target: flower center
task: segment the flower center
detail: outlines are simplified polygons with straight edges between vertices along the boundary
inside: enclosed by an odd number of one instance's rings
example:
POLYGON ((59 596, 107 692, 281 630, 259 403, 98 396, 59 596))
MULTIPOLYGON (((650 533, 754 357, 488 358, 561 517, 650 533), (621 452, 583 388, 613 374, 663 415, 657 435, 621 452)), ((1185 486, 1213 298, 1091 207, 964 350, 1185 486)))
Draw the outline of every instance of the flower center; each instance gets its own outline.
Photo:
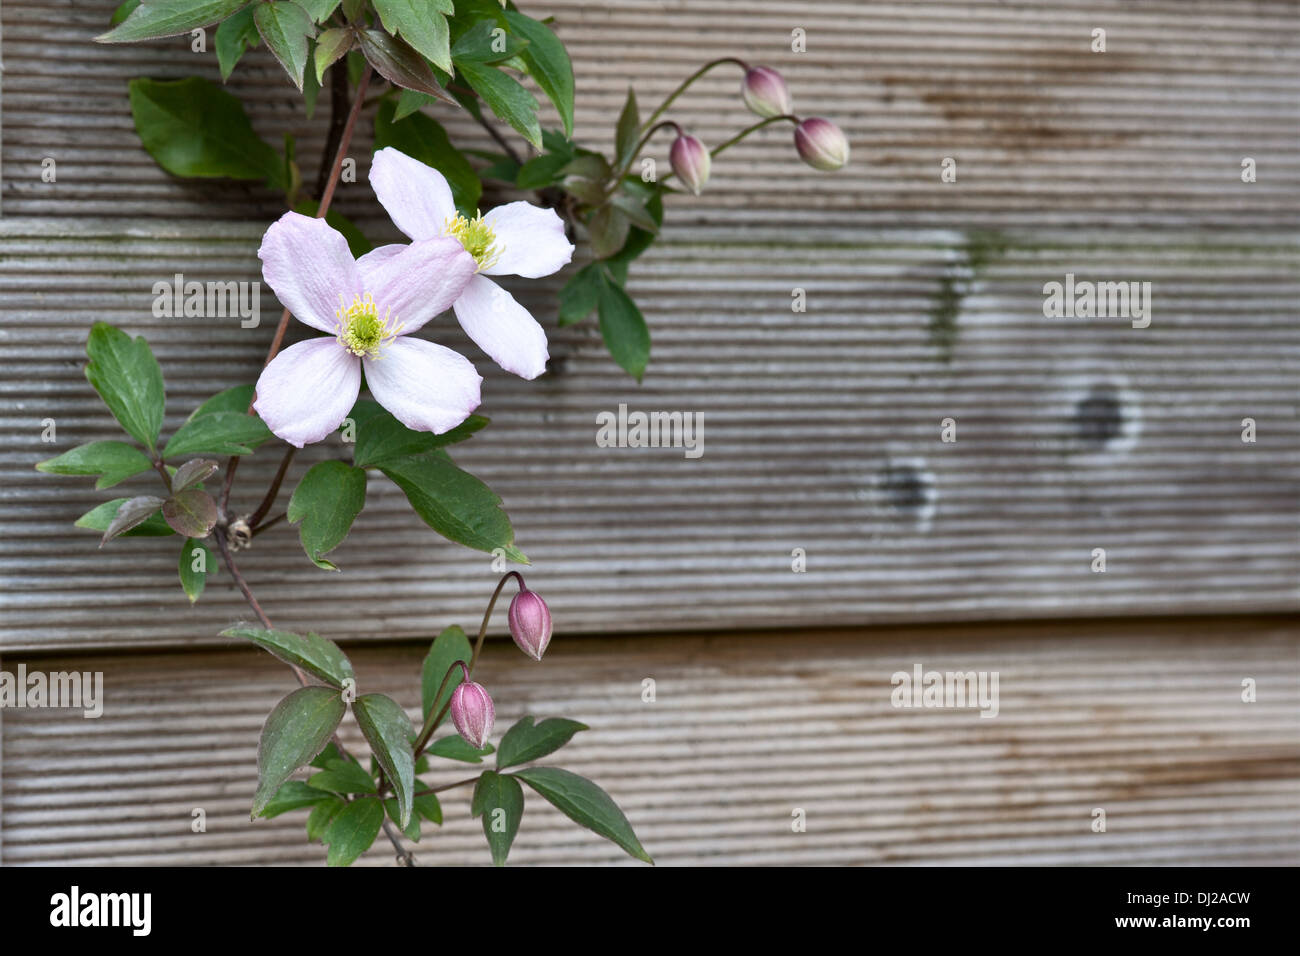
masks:
POLYGON ((374 359, 378 357, 381 347, 392 341, 399 333, 402 326, 392 320, 390 311, 381 318, 370 292, 363 296, 355 296, 350 306, 340 293, 340 307, 335 311, 338 318, 337 339, 345 349, 356 356, 374 359))
POLYGON ((455 237, 475 260, 480 271, 491 267, 500 257, 504 250, 496 242, 496 238, 492 229, 479 214, 472 220, 467 219, 462 215, 458 214, 446 220, 445 229, 446 234, 455 237))

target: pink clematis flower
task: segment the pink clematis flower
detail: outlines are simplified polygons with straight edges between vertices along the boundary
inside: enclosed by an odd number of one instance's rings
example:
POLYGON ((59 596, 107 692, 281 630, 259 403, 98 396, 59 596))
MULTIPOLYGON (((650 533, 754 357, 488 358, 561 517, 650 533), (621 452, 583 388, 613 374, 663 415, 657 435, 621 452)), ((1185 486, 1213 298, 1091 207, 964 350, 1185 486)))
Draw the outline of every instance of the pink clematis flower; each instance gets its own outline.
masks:
MULTIPOLYGON (((476 273, 452 306, 459 322, 469 338, 502 368, 528 380, 544 373, 549 352, 545 332, 528 311, 487 276, 516 275, 533 279, 554 273, 571 261, 574 247, 566 238, 563 220, 553 211, 521 201, 508 203, 470 221, 457 212, 448 183, 438 171, 389 146, 374 154, 369 179, 377 196, 397 227, 414 241, 444 236, 454 237, 475 260, 476 273)), ((403 246, 388 246, 375 250, 375 255, 397 255, 403 246)))
POLYGON ((323 220, 288 212, 268 228, 259 250, 265 280, 299 321, 332 337, 311 338, 281 351, 263 371, 257 382, 254 408, 275 435, 298 447, 321 440, 338 427, 358 398, 363 369, 372 396, 406 426, 415 430, 444 433, 462 422, 479 405, 481 379, 470 361, 451 349, 409 336, 462 296, 477 267, 473 258, 453 239, 432 239, 397 248, 396 254, 376 251, 354 260, 343 236, 323 220))

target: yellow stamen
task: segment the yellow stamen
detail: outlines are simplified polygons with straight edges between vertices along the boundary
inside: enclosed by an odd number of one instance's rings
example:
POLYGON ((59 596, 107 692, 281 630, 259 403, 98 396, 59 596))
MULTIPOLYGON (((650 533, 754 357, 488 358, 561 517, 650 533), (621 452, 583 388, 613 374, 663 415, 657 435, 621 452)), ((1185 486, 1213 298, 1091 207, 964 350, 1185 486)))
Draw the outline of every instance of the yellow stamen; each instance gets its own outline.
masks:
POLYGON ((343 347, 356 356, 378 359, 381 347, 392 341, 400 332, 402 325, 393 321, 390 310, 381 318, 371 294, 367 293, 363 296, 355 296, 350 306, 340 293, 340 307, 335 311, 338 318, 337 339, 343 347))
POLYGON ((445 233, 456 238, 475 260, 480 271, 489 268, 498 261, 504 250, 497 244, 494 232, 480 214, 471 221, 458 213, 445 221, 445 233))

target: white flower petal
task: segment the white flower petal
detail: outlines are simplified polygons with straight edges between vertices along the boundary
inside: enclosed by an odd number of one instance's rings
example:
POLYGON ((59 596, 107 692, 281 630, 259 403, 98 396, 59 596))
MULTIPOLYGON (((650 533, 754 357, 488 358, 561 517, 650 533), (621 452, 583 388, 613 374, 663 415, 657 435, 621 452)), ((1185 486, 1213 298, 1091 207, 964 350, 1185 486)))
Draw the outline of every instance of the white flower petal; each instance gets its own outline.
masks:
POLYGON ((469 360, 452 350, 421 339, 403 336, 383 348, 377 360, 364 359, 367 386, 376 400, 406 426, 414 430, 441 434, 460 424, 480 405, 480 377, 469 360))
POLYGON ((360 263, 362 288, 372 295, 381 315, 390 312, 405 334, 415 331, 454 303, 476 271, 476 262, 454 238, 444 237, 416 241, 406 246, 396 246, 398 252, 375 256, 380 250, 370 253, 360 263))
POLYGON ((412 239, 425 239, 443 235, 446 221, 457 213, 449 185, 441 173, 391 146, 375 152, 368 177, 377 197, 399 229, 412 239))
POLYGON ((317 337, 294 345, 281 351, 262 372, 257 382, 254 409, 278 437, 298 447, 322 440, 338 427, 355 403, 360 387, 360 361, 333 338, 317 337))
POLYGON ((504 289, 483 275, 475 275, 453 307, 461 327, 478 346, 503 369, 526 379, 536 378, 544 372, 549 355, 546 334, 540 324, 504 289))
POLYGON ((263 264, 263 276, 281 302, 301 322, 320 331, 331 332, 336 328, 340 295, 349 303, 360 290, 359 271, 343 236, 321 219, 288 212, 267 229, 258 252, 263 264))
POLYGON ((385 262, 407 248, 406 244, 395 243, 376 247, 356 260, 357 267, 362 277, 362 282, 364 286, 364 276, 376 270, 385 262))
POLYGON ((518 201, 494 208, 483 217, 491 228, 503 252, 497 262, 483 272, 490 275, 517 275, 528 278, 536 278, 552 274, 571 261, 574 247, 567 239, 563 220, 553 210, 518 201))

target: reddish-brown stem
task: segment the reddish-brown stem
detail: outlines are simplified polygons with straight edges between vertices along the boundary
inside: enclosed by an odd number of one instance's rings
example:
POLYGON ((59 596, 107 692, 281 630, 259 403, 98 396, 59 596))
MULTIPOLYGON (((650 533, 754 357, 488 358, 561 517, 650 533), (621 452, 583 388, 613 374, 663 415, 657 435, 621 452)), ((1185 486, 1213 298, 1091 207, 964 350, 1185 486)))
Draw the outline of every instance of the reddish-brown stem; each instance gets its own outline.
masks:
POLYGON ((480 777, 476 777, 464 779, 451 784, 438 787, 429 788, 424 790, 416 791, 412 796, 421 796, 434 794, 469 784, 477 782, 480 777))
POLYGON ((268 512, 273 504, 297 450, 295 446, 289 446, 262 501, 248 520, 251 529, 256 529, 268 512))

